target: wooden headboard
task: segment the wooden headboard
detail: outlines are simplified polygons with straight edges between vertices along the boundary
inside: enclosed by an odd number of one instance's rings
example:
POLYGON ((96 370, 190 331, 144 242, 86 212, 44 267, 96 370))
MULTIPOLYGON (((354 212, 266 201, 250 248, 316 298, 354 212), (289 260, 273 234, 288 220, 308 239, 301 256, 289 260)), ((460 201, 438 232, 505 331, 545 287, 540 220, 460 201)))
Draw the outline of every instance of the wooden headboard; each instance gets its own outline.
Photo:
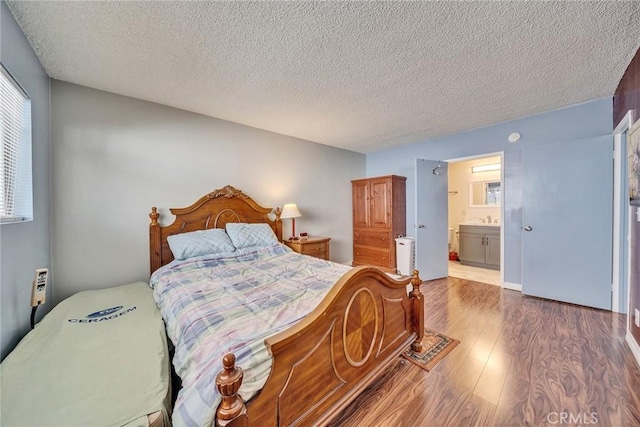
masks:
POLYGON ((152 212, 148 215, 151 219, 149 230, 150 240, 150 269, 151 273, 174 259, 167 240, 168 236, 181 233, 214 228, 225 228, 226 223, 267 223, 271 226, 279 241, 282 241, 282 222, 280 218, 281 209, 263 208, 241 191, 232 186, 228 185, 202 197, 190 206, 183 208, 171 208, 170 212, 176 216, 174 222, 170 225, 163 227, 157 222, 160 216, 156 207, 152 207, 152 212), (271 220, 268 215, 275 212, 276 220, 271 220))

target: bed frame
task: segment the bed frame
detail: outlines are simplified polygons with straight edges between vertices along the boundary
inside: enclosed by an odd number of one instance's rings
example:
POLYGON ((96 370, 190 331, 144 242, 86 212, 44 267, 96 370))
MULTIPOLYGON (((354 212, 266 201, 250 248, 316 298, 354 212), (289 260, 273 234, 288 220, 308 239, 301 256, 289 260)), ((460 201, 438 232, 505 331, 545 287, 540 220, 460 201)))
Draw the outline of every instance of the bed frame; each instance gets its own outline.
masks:
MULTIPOLYGON (((234 354, 227 354, 222 361, 222 369, 216 380, 222 399, 216 414, 216 425, 232 427, 249 426, 321 425, 330 421, 410 346, 416 351, 421 351, 424 329, 424 302, 417 270, 408 279, 397 281, 378 269, 370 267, 358 267, 352 269, 338 281, 314 311, 292 327, 264 340, 273 358, 271 373, 262 390, 246 404, 238 393, 243 377, 242 368, 235 366, 234 354), (412 290, 407 296, 407 287, 412 284, 412 290)), ((154 206, 150 215, 150 254, 151 272, 171 261, 173 257, 167 243, 167 237, 173 234, 211 228, 223 228, 228 222, 267 223, 271 225, 278 239, 282 241, 282 226, 279 207, 275 210, 261 207, 245 194, 231 186, 226 186, 204 196, 189 207, 169 210, 177 217, 171 225, 164 227, 157 222, 160 215, 154 206), (275 212, 275 219, 268 217, 275 212)))

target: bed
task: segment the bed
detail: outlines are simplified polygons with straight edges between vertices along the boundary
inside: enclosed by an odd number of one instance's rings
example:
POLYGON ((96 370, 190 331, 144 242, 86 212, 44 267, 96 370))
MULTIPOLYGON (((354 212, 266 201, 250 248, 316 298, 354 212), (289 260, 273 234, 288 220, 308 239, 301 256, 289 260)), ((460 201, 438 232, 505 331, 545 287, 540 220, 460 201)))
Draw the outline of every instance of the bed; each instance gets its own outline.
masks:
POLYGON ((20 426, 147 426, 158 427, 170 425, 170 360, 164 324, 147 283, 139 282, 107 289, 80 292, 59 303, 21 341, 0 365, 1 383, 0 423, 3 427, 20 426))
POLYGON ((282 244, 282 226, 279 209, 263 208, 241 191, 230 185, 203 196, 189 207, 169 210, 176 217, 170 225, 160 226, 158 209, 154 206, 150 214, 150 253, 151 285, 167 327, 167 332, 176 347, 174 366, 179 375, 185 376, 174 410, 174 425, 214 425, 237 426, 316 425, 328 422, 344 408, 409 346, 419 351, 424 330, 424 305, 417 270, 412 277, 396 281, 377 268, 365 267, 353 268, 295 253, 282 244), (236 247, 237 251, 175 260, 168 240, 202 230, 237 229, 245 224, 269 226, 277 242, 268 247, 236 247), (278 304, 286 308, 276 312, 278 323, 268 332, 263 324, 272 322, 266 313, 278 304), (256 319, 254 323, 236 318, 237 310, 248 310, 256 319), (267 353, 268 360, 255 363, 247 359, 247 353, 267 353), (198 396, 199 401, 192 407, 181 398, 188 395, 198 396), (201 305, 203 298, 217 302, 219 307, 201 305), (247 391, 256 381, 259 376, 264 380, 256 389, 247 391), (209 329, 222 329, 222 336, 209 335, 209 329), (250 336, 240 345, 237 335, 250 336), (207 280, 219 280, 208 286, 207 280), (255 349, 264 345, 264 351, 255 349))

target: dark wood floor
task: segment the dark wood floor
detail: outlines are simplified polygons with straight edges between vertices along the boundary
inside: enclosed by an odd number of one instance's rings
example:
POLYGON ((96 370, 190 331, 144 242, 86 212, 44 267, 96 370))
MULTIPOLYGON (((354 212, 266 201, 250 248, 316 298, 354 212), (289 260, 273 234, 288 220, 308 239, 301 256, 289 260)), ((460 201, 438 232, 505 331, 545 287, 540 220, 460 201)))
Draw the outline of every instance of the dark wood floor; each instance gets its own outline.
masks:
POLYGON ((426 326, 462 342, 429 373, 408 362, 399 361, 340 414, 333 424, 339 426, 499 426, 554 425, 640 426, 640 370, 624 340, 626 316, 604 311, 523 296, 518 292, 460 279, 448 278, 427 283, 422 286, 426 303, 426 326))

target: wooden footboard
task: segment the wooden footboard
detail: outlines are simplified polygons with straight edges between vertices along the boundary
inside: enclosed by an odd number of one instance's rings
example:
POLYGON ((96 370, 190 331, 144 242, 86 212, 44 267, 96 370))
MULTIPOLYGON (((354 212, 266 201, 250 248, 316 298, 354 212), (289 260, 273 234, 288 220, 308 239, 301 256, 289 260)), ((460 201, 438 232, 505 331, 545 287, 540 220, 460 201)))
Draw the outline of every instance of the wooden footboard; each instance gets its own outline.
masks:
MULTIPOLYGON (((317 308, 292 328, 268 338, 265 342, 273 357, 273 365, 269 377, 262 391, 246 405, 238 394, 243 375, 242 370, 235 366, 235 357, 231 354, 225 356, 222 370, 216 381, 223 400, 217 410, 216 423, 223 426, 277 426, 322 424, 338 414, 404 350, 410 345, 419 350, 424 332, 424 302, 419 288, 421 281, 416 270, 412 278, 402 281, 393 280, 379 269, 368 267, 359 267, 351 270, 340 279, 317 308), (413 286, 411 294, 407 296, 406 287, 410 282, 413 286)), ((159 224, 160 213, 154 206, 150 215, 150 266, 152 272, 174 259, 168 244, 168 236, 191 231, 225 227, 230 222, 266 223, 271 226, 278 239, 282 239, 282 226, 279 209, 264 208, 238 189, 228 185, 203 196, 189 207, 170 209, 175 216, 174 222, 166 227, 159 224)))
POLYGON ((326 423, 343 409, 409 346, 419 349, 424 332, 424 305, 418 272, 414 271, 413 277, 403 281, 394 280, 380 270, 369 267, 360 267, 351 270, 341 278, 317 308, 304 319, 291 328, 264 340, 273 358, 271 373, 263 389, 252 401, 245 405, 238 393, 242 378, 242 370, 235 366, 235 357, 230 354, 224 357, 224 369, 216 379, 223 400, 217 412, 217 424, 225 426, 267 426, 318 425, 326 423), (407 296, 406 286, 412 283, 412 292, 407 296))

